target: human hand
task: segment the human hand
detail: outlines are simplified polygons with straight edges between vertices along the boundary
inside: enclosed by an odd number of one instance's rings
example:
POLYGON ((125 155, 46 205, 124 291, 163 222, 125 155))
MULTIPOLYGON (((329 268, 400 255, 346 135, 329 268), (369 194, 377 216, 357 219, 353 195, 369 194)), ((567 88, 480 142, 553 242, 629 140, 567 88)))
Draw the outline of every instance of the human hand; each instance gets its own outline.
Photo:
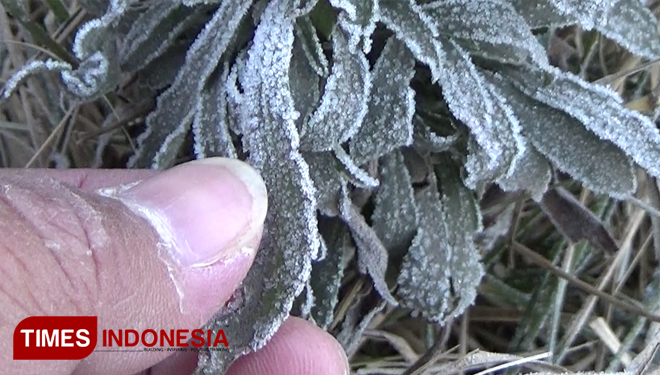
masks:
MULTIPOLYGON (((145 170, 0 170, 0 368, 0 372, 15 374, 130 374, 144 371, 151 374, 190 374, 196 366, 197 352, 95 352, 81 361, 13 361, 12 332, 19 322, 29 316, 98 316, 98 329, 134 329, 139 332, 146 329, 197 329, 225 304, 248 271, 259 243, 267 206, 266 190, 262 180, 252 168, 237 160, 210 158, 181 165, 164 172, 145 170)), ((348 369, 346 358, 338 343, 328 334, 301 319, 290 317, 266 347, 237 361, 230 369, 229 374, 346 374, 348 369)))

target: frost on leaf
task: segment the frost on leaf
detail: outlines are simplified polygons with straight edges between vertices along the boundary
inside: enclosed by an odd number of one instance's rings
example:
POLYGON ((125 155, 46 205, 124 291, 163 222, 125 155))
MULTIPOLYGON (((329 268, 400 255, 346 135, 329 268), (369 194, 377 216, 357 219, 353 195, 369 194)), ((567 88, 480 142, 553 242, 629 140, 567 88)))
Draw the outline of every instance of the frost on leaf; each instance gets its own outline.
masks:
POLYGON ((476 142, 476 146, 468 158, 466 165, 468 176, 466 183, 472 188, 496 177, 509 174, 525 147, 524 142, 521 138, 519 126, 509 106, 490 91, 490 86, 472 63, 468 54, 452 40, 445 40, 443 44, 446 50, 446 65, 441 74, 442 91, 448 106, 454 116, 465 124, 470 130, 473 138, 476 142))
POLYGON ((150 7, 133 23, 131 28, 124 38, 125 42, 119 53, 122 67, 128 71, 134 71, 143 67, 160 55, 179 37, 184 30, 190 26, 190 20, 195 18, 194 9, 182 6, 180 2, 161 1, 150 7))
MULTIPOLYGON (((239 87, 244 77, 246 59, 247 57, 247 50, 245 49, 240 51, 234 60, 234 62, 230 69, 226 84, 227 100, 227 109, 228 115, 227 120, 229 128, 233 133, 240 135, 243 131, 239 118, 243 100, 243 95, 239 87)), ((294 99, 295 101, 295 94, 292 92, 294 99)), ((294 64, 293 60, 290 64, 294 64)))
POLYGON ((395 151, 382 157, 379 167, 380 174, 379 179, 381 183, 375 198, 374 209, 372 217, 372 225, 374 230, 387 250, 391 253, 399 251, 408 247, 417 229, 417 208, 414 198, 414 193, 410 176, 404 162, 404 157, 400 151, 395 151))
POLYGON ((227 114, 226 82, 229 69, 228 64, 225 64, 219 77, 211 82, 203 91, 200 96, 197 106, 195 117, 192 127, 195 142, 194 145, 194 151, 197 158, 202 158, 218 156, 232 158, 236 158, 237 154, 226 122, 227 114))
POLYGON ((442 208, 438 191, 435 174, 431 173, 429 177, 429 185, 416 194, 416 199, 419 215, 419 228, 403 261, 398 279, 399 287, 397 293, 401 298, 401 304, 420 312, 430 319, 437 321, 442 321, 446 313, 450 296, 450 267, 451 255, 448 243, 442 208))
POLYGON ((502 0, 450 0, 430 3, 423 7, 423 10, 436 20, 439 32, 452 38, 484 43, 496 46, 498 51, 508 50, 520 56, 522 61, 527 57, 539 65, 547 65, 546 51, 538 42, 525 21, 510 4, 502 0))
POLYGON ((327 80, 321 102, 309 121, 301 130, 301 149, 308 151, 324 151, 331 150, 351 137, 357 132, 367 112, 367 103, 371 86, 371 80, 368 62, 364 54, 360 53, 354 54, 349 52, 346 38, 342 30, 336 30, 333 34, 333 63, 330 75, 327 80))
POLYGON ((344 188, 340 200, 340 210, 341 216, 351 230, 353 237, 358 249, 358 267, 360 272, 369 274, 374 282, 374 287, 383 298, 384 300, 393 305, 397 305, 396 300, 391 294, 385 278, 388 262, 388 253, 379 238, 371 227, 367 224, 365 219, 358 209, 353 203, 348 195, 347 189, 344 188))
POLYGON ((31 62, 25 65, 8 79, 2 91, 2 97, 7 100, 10 96, 17 88, 20 83, 31 75, 43 72, 60 72, 70 70, 73 68, 70 64, 49 59, 46 62, 37 60, 31 62))
POLYGON ((446 240, 451 257, 450 262, 450 270, 453 298, 450 306, 452 318, 459 315, 474 302, 477 292, 477 288, 484 274, 484 270, 481 261, 481 257, 474 243, 474 235, 483 229, 481 221, 481 211, 472 193, 463 183, 459 175, 458 169, 447 155, 445 156, 442 164, 438 164, 435 168, 442 192, 442 209, 446 233, 446 240))
MULTIPOLYGON (((532 145, 561 170, 567 173, 593 191, 619 197, 624 197, 635 191, 636 186, 635 177, 631 162, 624 152, 612 143, 598 138, 595 134, 588 130, 577 120, 561 111, 535 101, 523 94, 500 76, 488 74, 489 80, 498 91, 510 104, 513 108, 523 129, 523 133, 532 145)), ((601 110, 594 108, 597 112, 601 110)))
POLYGON ((444 53, 440 41, 437 39, 439 35, 437 26, 430 16, 424 12, 418 4, 413 0, 380 0, 380 20, 386 24, 386 26, 394 32, 397 38, 404 42, 411 52, 419 61, 428 65, 431 71, 434 82, 440 77, 443 67, 444 53))
POLYGON ((615 3, 597 28, 602 34, 616 42, 633 53, 651 59, 657 58, 660 54, 660 34, 658 31, 658 21, 650 10, 640 1, 619 0, 615 3))
POLYGON ((158 97, 156 109, 146 118, 147 129, 138 139, 140 146, 137 153, 129 160, 129 166, 160 168, 170 167, 174 162, 187 130, 194 115, 196 104, 208 78, 216 68, 222 55, 231 41, 233 35, 250 5, 252 1, 231 2, 226 0, 220 6, 188 51, 185 62, 171 86, 163 94, 158 97))
POLYGON ((338 17, 338 23, 349 36, 349 48, 353 53, 357 52, 357 48, 362 42, 362 50, 367 54, 371 48, 371 36, 374 32, 379 15, 379 0, 330 0, 331 6, 342 9, 338 17))
POLYGON ((574 18, 566 16, 559 12, 550 0, 536 0, 532 1, 526 0, 508 0, 508 1, 526 21, 531 28, 556 27, 565 26, 577 22, 574 18))
MULTIPOLYGON (((610 141, 620 148, 638 164, 654 176, 660 176, 660 166, 657 161, 660 160, 660 133, 652 121, 639 113, 625 108, 620 97, 613 91, 605 87, 585 82, 569 73, 553 70, 554 76, 547 80, 545 73, 536 71, 523 71, 507 70, 506 75, 512 78, 519 89, 531 97, 549 106, 565 112, 580 122, 589 130, 595 134, 602 140, 610 141)), ((602 166, 602 160, 599 156, 599 162, 602 166)))
POLYGON ((420 116, 416 115, 413 120, 414 125, 413 142, 413 147, 421 153, 440 152, 446 151, 458 140, 458 134, 445 137, 436 134, 424 120, 420 116))
POLYGON ((548 162, 537 150, 532 147, 528 146, 518 162, 512 174, 498 178, 496 182, 503 190, 512 192, 524 190, 528 192, 535 201, 539 201, 546 191, 551 180, 552 175, 550 166, 548 162))
POLYGON ((352 158, 351 156, 346 153, 342 147, 339 146, 334 149, 334 154, 343 167, 343 171, 353 185, 363 188, 371 188, 376 187, 380 184, 377 179, 373 177, 366 171, 359 167, 352 158))
POLYGON ((419 229, 408 252, 404 259, 399 279, 398 293, 402 298, 402 304, 419 311, 430 320, 442 322, 449 317, 459 316, 476 299, 476 291, 484 272, 473 238, 475 234, 482 229, 480 212, 472 193, 462 182, 452 160, 446 155, 441 157, 442 164, 436 165, 443 198, 439 196, 435 173, 430 173, 428 186, 417 193, 416 197, 419 216, 419 229))
MULTIPOLYGON (((244 132, 243 141, 251 164, 261 173, 269 192, 269 204, 263 239, 253 265, 242 285, 244 301, 236 311, 211 323, 210 328, 223 329, 231 345, 227 351, 203 352, 200 356, 200 365, 205 373, 223 373, 237 356, 261 348, 272 336, 286 318, 295 298, 305 287, 311 271, 311 259, 317 256, 319 240, 315 195, 307 164, 298 151, 299 141, 295 120, 297 116, 289 88, 289 64, 293 47, 295 14, 292 1, 276 0, 269 3, 261 17, 261 21, 255 32, 253 44, 248 53, 243 90, 244 99, 240 114, 244 132)), ((229 5, 235 2, 222 2, 229 5)))
POLYGON ((339 195, 343 185, 345 184, 345 180, 340 171, 341 166, 334 155, 330 152, 311 153, 305 152, 303 156, 309 166, 310 171, 310 175, 315 187, 318 210, 323 214, 331 217, 339 215, 338 207, 339 201, 339 195))
POLYGON ((317 108, 320 97, 320 79, 314 69, 310 64, 311 62, 305 55, 303 48, 303 41, 298 37, 295 38, 289 73, 289 80, 291 93, 296 111, 300 114, 296 122, 297 127, 299 130, 304 127, 313 113, 317 108))
POLYGON ((364 331, 368 329, 374 318, 387 306, 386 302, 381 300, 379 303, 369 309, 367 313, 364 313, 366 302, 364 296, 359 296, 351 305, 346 313, 346 317, 342 323, 340 332, 337 336, 337 341, 339 342, 347 356, 350 357, 358 350, 364 337, 364 331))
POLYGON ((350 233, 344 224, 340 222, 333 222, 324 233, 327 245, 327 253, 325 259, 313 264, 312 270, 310 278, 311 286, 317 301, 311 312, 311 316, 317 325, 323 329, 328 329, 334 318, 334 311, 338 302, 339 288, 340 290, 344 266, 343 260, 345 252, 354 252, 354 246, 351 240, 350 233))
POLYGON ((374 160, 402 146, 412 144, 413 127, 412 120, 415 109, 414 92, 410 86, 410 81, 413 77, 415 60, 410 52, 403 43, 394 38, 390 38, 383 50, 374 68, 372 93, 368 105, 368 111, 362 126, 350 143, 350 153, 357 164, 362 164, 370 160, 374 160))
MULTIPOLYGON (((316 30, 312 22, 308 16, 302 16, 297 19, 295 31, 296 33, 296 40, 300 40, 302 51, 309 61, 310 65, 318 76, 324 77, 328 75, 328 62, 325 56, 319 39, 316 33, 316 30)), ((294 50, 294 58, 296 54, 294 50)))
POLYGON ((537 28, 549 26, 562 26, 570 24, 578 24, 583 28, 587 30, 597 29, 605 36, 615 41, 633 53, 650 59, 657 58, 660 54, 660 34, 657 27, 657 20, 651 11, 641 1, 619 0, 539 0, 532 1, 524 0, 509 0, 519 13, 525 17, 531 26, 537 28))

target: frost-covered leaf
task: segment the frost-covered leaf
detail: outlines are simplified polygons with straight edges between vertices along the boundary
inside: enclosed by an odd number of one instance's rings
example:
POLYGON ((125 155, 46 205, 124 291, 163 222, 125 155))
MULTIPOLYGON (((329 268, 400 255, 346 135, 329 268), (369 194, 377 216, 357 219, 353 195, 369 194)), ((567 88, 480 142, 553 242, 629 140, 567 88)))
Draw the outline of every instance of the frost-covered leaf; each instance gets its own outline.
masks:
POLYGON ((140 146, 139 150, 129 161, 129 166, 150 167, 155 169, 164 168, 172 165, 178 152, 186 132, 194 115, 199 96, 208 78, 216 68, 236 29, 249 8, 251 1, 231 2, 224 1, 220 6, 188 51, 185 64, 181 69, 172 85, 162 94, 158 97, 156 110, 147 117, 147 129, 138 139, 140 146))
POLYGON ((342 147, 336 147, 334 150, 334 154, 343 167, 343 171, 353 185, 363 188, 370 188, 377 187, 379 184, 378 180, 370 175, 369 173, 358 166, 349 154, 347 154, 342 147))
POLYGON ((551 3, 551 0, 536 0, 532 1, 526 0, 508 0, 508 1, 526 21, 531 28, 553 27, 559 27, 568 25, 576 22, 576 20, 572 17, 567 16, 558 11, 555 6, 551 3))
POLYGON ((2 96, 4 99, 8 99, 12 93, 16 90, 19 84, 30 76, 38 73, 47 72, 61 72, 66 70, 70 71, 72 67, 70 64, 49 59, 45 62, 36 60, 25 65, 18 71, 13 74, 7 81, 2 91, 2 96))
POLYGON ((457 140, 459 135, 457 134, 445 137, 436 134, 420 116, 416 115, 413 120, 414 127, 413 140, 413 147, 417 150, 424 153, 435 152, 440 152, 447 151, 457 140))
POLYGON ((447 241, 447 236, 442 207, 437 187, 435 174, 431 173, 429 177, 429 185, 416 194, 419 228, 403 261, 398 279, 399 287, 397 293, 401 298, 401 304, 421 312, 430 319, 439 321, 443 319, 448 309, 448 304, 450 297, 450 267, 451 255, 447 241))
POLYGON ((419 61, 428 65, 431 71, 434 81, 438 80, 441 74, 443 68, 444 54, 441 43, 438 39, 439 34, 437 25, 428 14, 424 13, 420 6, 413 0, 380 0, 380 20, 385 23, 387 27, 395 33, 397 38, 404 42, 411 52, 419 61))
MULTIPOLYGON (((514 110, 523 129, 523 133, 533 146, 550 160, 560 169, 580 181, 587 187, 595 192, 608 194, 618 197, 623 197, 633 192, 637 186, 631 162, 624 152, 612 143, 599 138, 571 116, 531 99, 513 87, 500 76, 487 74, 489 80, 500 94, 504 97, 514 110)), ((600 107, 593 109, 597 112, 601 111, 600 107)), ((562 95, 570 93, 566 90, 562 95)))
POLYGON ((570 242, 576 243, 584 239, 588 240, 609 254, 613 254, 617 251, 619 247, 601 220, 584 206, 572 195, 564 189, 560 188, 556 188, 546 192, 541 201, 541 206, 544 212, 548 215, 555 226, 570 242))
POLYGON ((410 52, 403 43, 394 38, 390 38, 375 65, 373 75, 373 86, 371 96, 368 105, 368 113, 364 119, 364 123, 350 143, 350 153, 357 164, 362 164, 370 160, 374 160, 390 152, 398 147, 411 144, 413 131, 412 119, 415 109, 414 92, 409 85, 414 73, 415 60, 410 52))
POLYGON ((316 33, 316 30, 312 22, 308 16, 302 16, 297 19, 295 31, 297 40, 300 40, 301 44, 302 50, 309 61, 310 66, 312 67, 317 75, 324 77, 328 75, 328 62, 325 56, 319 39, 316 33))
POLYGON ((538 42, 525 21, 510 4, 502 0, 446 0, 433 2, 424 6, 423 10, 435 19, 439 32, 453 38, 486 43, 497 46, 498 50, 510 50, 523 58, 528 57, 538 65, 547 65, 547 60, 545 50, 538 42))
POLYGON ((517 87, 526 94, 539 101, 557 109, 565 112, 581 122, 587 129, 594 133, 602 140, 610 141, 620 148, 638 164, 654 176, 660 176, 660 133, 654 123, 648 118, 637 112, 625 108, 620 97, 614 91, 599 85, 588 83, 568 73, 553 70, 554 75, 549 81, 544 73, 536 71, 529 71, 507 70, 507 75, 513 78, 517 87))
POLYGON ((431 164, 429 160, 418 152, 413 148, 405 147, 400 150, 404 157, 404 162, 412 183, 415 184, 419 184, 423 183, 427 179, 429 172, 431 168, 431 164))
POLYGON ((572 24, 578 24, 586 30, 596 29, 634 54, 653 59, 660 56, 660 36, 657 25, 657 20, 650 10, 641 1, 621 0, 537 0, 533 1, 521 0, 509 0, 513 5, 532 27, 561 26, 572 24))
POLYGON ((441 185, 442 195, 442 209, 447 238, 448 251, 451 255, 450 264, 450 270, 453 300, 450 306, 451 310, 449 315, 454 317, 459 315, 474 302, 477 292, 477 288, 484 274, 484 270, 481 261, 481 257, 474 243, 474 235, 483 229, 481 221, 481 211, 471 191, 463 184, 458 170, 449 157, 445 156, 444 163, 436 165, 435 169, 441 185))
POLYGON ((315 187, 317 204, 320 212, 327 216, 333 217, 339 215, 338 207, 339 201, 339 195, 343 186, 346 182, 340 171, 341 167, 340 164, 332 152, 326 152, 314 153, 306 152, 302 154, 310 169, 310 175, 315 187))
POLYGON ((131 29, 125 37, 126 42, 122 47, 119 53, 122 67, 128 71, 134 71, 141 68, 163 53, 181 34, 185 30, 189 27, 196 16, 193 8, 187 7, 178 2, 161 1, 150 7, 133 23, 131 29))
POLYGON ((300 115, 296 121, 297 127, 300 130, 305 126, 316 109, 320 98, 320 79, 314 69, 310 64, 311 62, 305 55, 301 39, 297 37, 295 38, 293 52, 289 72, 290 88, 295 108, 300 115))
POLYGON ((367 313, 363 313, 359 308, 361 305, 356 304, 347 312, 347 316, 341 327, 341 331, 337 337, 337 339, 348 357, 352 356, 359 348, 360 344, 364 339, 364 332, 369 326, 373 320, 387 305, 385 301, 381 301, 374 307, 370 309, 367 313))
POLYGON ((372 217, 372 224, 374 231, 378 236, 385 247, 390 253, 397 252, 408 247, 417 230, 417 211, 411 179, 404 162, 403 154, 399 151, 395 151, 380 158, 379 172, 380 171, 379 179, 381 183, 374 204, 374 211, 372 217))
MULTIPOLYGON (((308 167, 298 150, 299 141, 295 120, 297 115, 289 88, 289 67, 294 38, 295 1, 273 0, 265 9, 255 33, 246 64, 241 122, 243 129, 243 144, 249 155, 248 161, 261 173, 269 192, 269 205, 261 247, 256 256, 254 263, 242 285, 244 300, 235 312, 211 323, 209 327, 213 329, 223 329, 231 345, 227 351, 200 352, 200 365, 205 374, 223 373, 237 356, 261 348, 272 336, 286 318, 296 296, 300 294, 307 283, 311 270, 311 259, 317 256, 319 242, 315 195, 308 167)), ((222 2, 229 5, 235 2, 222 2)))
POLYGON ((400 286, 398 292, 404 305, 419 311, 429 319, 440 322, 450 317, 459 315, 476 299, 476 291, 484 272, 480 256, 473 239, 474 235, 482 229, 480 211, 471 191, 464 185, 453 162, 448 156, 442 156, 436 169, 442 190, 442 199, 439 195, 435 174, 429 174, 429 185, 416 195, 419 218, 419 229, 408 252, 404 259, 398 282, 400 286))
POLYGON ((317 325, 323 329, 328 329, 334 318, 334 313, 338 300, 339 291, 343 274, 344 265, 343 261, 345 252, 354 252, 354 246, 352 243, 350 233, 344 224, 340 222, 333 222, 324 233, 327 245, 327 256, 322 260, 313 264, 310 278, 312 289, 317 300, 316 304, 311 311, 311 316, 317 325))
MULTIPOLYGON (((489 251, 493 249, 499 239, 509 233, 513 220, 515 208, 515 204, 509 204, 502 212, 498 213, 492 221, 487 225, 484 223, 484 229, 476 234, 474 240, 477 247, 486 251, 489 251)), ((528 148, 528 151, 534 149, 528 148)), ((484 216, 484 222, 486 219, 484 216)))
POLYGON ((523 190, 527 191, 535 201, 539 201, 547 189, 552 177, 552 172, 548 162, 535 148, 528 146, 517 162, 513 171, 510 175, 500 177, 497 181, 498 185, 505 191, 513 192, 523 190))
POLYGON ((478 146, 469 156, 466 165, 468 176, 466 183, 472 188, 502 175, 508 175, 525 148, 525 144, 520 135, 520 127, 508 104, 492 93, 490 86, 471 61, 469 55, 457 44, 451 40, 444 40, 443 44, 446 51, 446 66, 442 72, 440 81, 445 99, 452 114, 470 128, 472 136, 478 146))
POLYGON ((333 34, 333 64, 330 75, 327 80, 320 105, 308 122, 301 130, 301 149, 308 151, 324 151, 331 150, 351 137, 358 131, 367 112, 367 102, 371 88, 371 79, 368 62, 362 53, 353 54, 349 52, 346 38, 342 30, 336 30, 333 34))
POLYGON ((379 0, 329 0, 333 7, 343 9, 338 18, 338 23, 349 36, 349 48, 352 52, 356 52, 358 46, 362 43, 362 50, 367 54, 371 48, 371 36, 374 32, 379 15, 379 0))
MULTIPOLYGON (((244 49, 238 53, 231 68, 228 76, 226 85, 227 99, 227 107, 228 115, 227 120, 229 128, 233 133, 240 135, 243 130, 239 119, 243 101, 243 95, 239 87, 243 82, 245 70, 245 66, 247 55, 247 50, 244 49)), ((292 96, 295 100, 295 95, 292 91, 292 96)), ((292 60, 291 65, 295 62, 292 60)), ((291 90, 295 90, 294 86, 291 90)))
POLYGON ((341 216, 351 230, 353 237, 358 249, 358 267, 362 273, 369 273, 374 283, 374 287, 383 298, 384 300, 393 305, 397 305, 396 299, 391 294, 385 278, 388 264, 388 253, 379 238, 374 231, 367 223, 363 216, 348 196, 348 192, 344 188, 340 201, 340 210, 341 216))
POLYGON ((236 158, 237 154, 226 122, 227 115, 226 82, 229 70, 228 64, 225 64, 219 77, 211 82, 208 87, 203 90, 198 101, 195 116, 192 127, 195 142, 194 145, 194 151, 197 158, 202 158, 218 156, 232 158, 236 158))
POLYGON ((601 21, 597 28, 602 34, 616 42, 634 54, 652 59, 660 57, 660 34, 658 30, 658 21, 651 11, 640 1, 618 0, 610 9, 606 16, 601 21))

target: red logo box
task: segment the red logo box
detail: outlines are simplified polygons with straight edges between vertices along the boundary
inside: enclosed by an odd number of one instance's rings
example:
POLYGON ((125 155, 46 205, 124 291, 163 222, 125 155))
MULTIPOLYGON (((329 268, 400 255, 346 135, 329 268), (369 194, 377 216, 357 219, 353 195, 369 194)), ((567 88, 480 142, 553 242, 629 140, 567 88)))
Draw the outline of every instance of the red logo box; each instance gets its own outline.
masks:
POLYGON ((97 316, 34 316, 22 320, 14 330, 13 339, 13 360, 80 360, 90 355, 96 347, 97 341, 97 316))

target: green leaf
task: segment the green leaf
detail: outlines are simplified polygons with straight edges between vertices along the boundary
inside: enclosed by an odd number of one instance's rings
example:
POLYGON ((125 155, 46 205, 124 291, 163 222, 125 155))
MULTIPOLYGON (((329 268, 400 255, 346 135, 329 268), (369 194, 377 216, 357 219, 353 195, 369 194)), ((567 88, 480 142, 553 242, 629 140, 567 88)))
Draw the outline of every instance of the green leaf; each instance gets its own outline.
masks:
POLYGON ((372 224, 374 231, 390 254, 404 250, 408 247, 417 230, 417 208, 414 197, 414 193, 410 176, 404 162, 404 158, 400 151, 395 151, 380 158, 379 172, 380 186, 375 198, 372 224))
POLYGON ((380 0, 380 20, 385 23, 388 28, 394 32, 397 38, 403 42, 417 59, 421 62, 428 65, 432 74, 433 82, 440 78, 443 67, 444 55, 441 44, 438 38, 439 34, 437 25, 429 15, 423 12, 422 8, 413 0, 380 0))
POLYGON ((358 46, 362 45, 362 50, 367 54, 371 49, 371 36, 374 32, 379 15, 379 0, 330 0, 330 3, 335 7, 343 10, 339 15, 338 22, 341 27, 349 36, 349 48, 354 54, 357 50, 358 46))
MULTIPOLYGON (((500 94, 513 108, 523 130, 524 135, 532 145, 561 170, 569 174, 593 191, 623 198, 636 190, 636 181, 631 162, 624 152, 611 142, 601 139, 594 133, 586 129, 579 121, 564 113, 531 99, 519 91, 500 76, 488 74, 489 80, 500 94)), ((567 90, 562 95, 568 94, 567 90)))
POLYGON ((390 38, 384 48, 374 68, 372 77, 373 86, 368 105, 368 111, 362 126, 350 142, 350 153, 357 164, 362 164, 370 160, 374 160, 402 146, 411 144, 413 130, 412 119, 415 109, 414 92, 410 86, 410 81, 413 77, 415 60, 404 44, 394 38, 390 38))
POLYGON ((328 329, 334 318, 335 308, 338 302, 339 292, 343 275, 344 263, 343 261, 345 253, 351 253, 355 251, 351 238, 350 233, 344 224, 340 222, 333 221, 332 225, 328 225, 329 229, 323 232, 327 245, 327 253, 324 259, 313 264, 310 281, 317 302, 311 311, 311 316, 316 324, 323 329, 328 329))
POLYGON ((226 83, 229 70, 229 65, 225 64, 218 78, 212 81, 202 92, 198 101, 195 116, 192 127, 194 138, 194 151, 197 158, 202 158, 219 156, 222 157, 237 158, 237 154, 226 121, 227 113, 226 83))
POLYGON ((424 6, 423 10, 436 20, 439 32, 451 38, 484 43, 496 46, 498 51, 510 51, 520 57, 523 62, 527 57, 535 63, 543 66, 548 64, 545 50, 538 42, 525 21, 508 2, 500 0, 446 0, 429 3, 424 6))
POLYGON ((249 156, 248 161, 261 173, 269 192, 269 205, 262 242, 253 264, 241 287, 243 303, 233 311, 212 322, 208 327, 214 330, 223 329, 231 345, 227 351, 210 351, 200 353, 200 372, 208 374, 224 373, 236 357, 263 347, 287 317, 295 299, 307 285, 311 270, 311 260, 317 257, 320 244, 316 214, 315 192, 309 172, 309 168, 298 150, 298 132, 295 124, 296 114, 289 86, 289 68, 294 39, 295 8, 297 1, 277 0, 270 2, 261 16, 245 66, 240 123, 243 129, 243 144, 249 156))
POLYGON ((308 59, 310 65, 314 70, 318 76, 324 77, 328 75, 328 62, 325 56, 319 39, 316 33, 316 29, 308 15, 297 18, 295 31, 296 39, 301 41, 301 45, 305 55, 308 59))
MULTIPOLYGON (((505 72, 520 90, 531 97, 543 103, 566 113, 579 121, 582 125, 601 139, 613 143, 653 176, 660 176, 660 166, 657 161, 660 160, 660 133, 654 123, 648 118, 624 107, 618 94, 607 88, 586 82, 570 74, 554 70, 550 83, 546 79, 546 74, 539 71, 510 69, 505 72)), ((616 168, 620 176, 626 176, 629 170, 620 163, 597 170, 616 168)), ((626 184, 629 188, 614 190, 615 194, 622 193, 631 188, 629 178, 614 184, 626 184)), ((590 154, 593 163, 603 164, 600 154, 590 154)), ((549 138, 544 127, 544 138, 549 138)), ((607 144, 599 146, 605 148, 607 144)))
POLYGON ((223 2, 188 51, 186 61, 171 86, 162 94, 158 97, 156 109, 146 118, 147 130, 138 138, 139 146, 138 152, 129 160, 129 166, 148 167, 155 169, 165 168, 172 165, 183 141, 183 136, 188 130, 193 117, 200 94, 208 78, 216 68, 234 33, 249 8, 251 1, 223 2))
POLYGON ((353 136, 359 129, 367 112, 367 102, 371 88, 371 79, 368 62, 363 53, 353 54, 349 52, 347 42, 343 31, 337 29, 333 35, 333 64, 330 75, 327 80, 321 102, 309 121, 301 130, 301 149, 308 151, 327 151, 333 149, 353 136))
POLYGON ((452 40, 443 40, 446 53, 446 65, 441 74, 442 91, 448 106, 454 116, 464 123, 469 129, 476 144, 468 157, 466 168, 468 175, 466 182, 469 187, 473 188, 500 176, 509 174, 525 148, 525 143, 520 134, 520 127, 508 103, 493 95, 490 85, 479 72, 471 60, 467 52, 452 40))

